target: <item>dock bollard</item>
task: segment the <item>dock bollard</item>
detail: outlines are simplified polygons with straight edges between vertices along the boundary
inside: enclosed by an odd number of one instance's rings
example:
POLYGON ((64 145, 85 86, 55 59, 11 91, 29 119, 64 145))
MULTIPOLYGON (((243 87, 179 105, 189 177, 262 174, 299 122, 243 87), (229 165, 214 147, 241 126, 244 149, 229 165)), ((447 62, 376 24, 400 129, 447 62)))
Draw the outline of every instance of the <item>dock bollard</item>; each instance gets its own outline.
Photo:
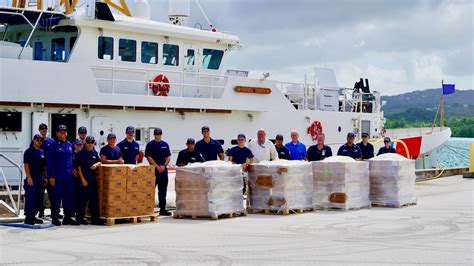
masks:
POLYGON ((474 178, 474 142, 470 144, 470 159, 469 172, 464 174, 463 177, 464 178, 474 178))

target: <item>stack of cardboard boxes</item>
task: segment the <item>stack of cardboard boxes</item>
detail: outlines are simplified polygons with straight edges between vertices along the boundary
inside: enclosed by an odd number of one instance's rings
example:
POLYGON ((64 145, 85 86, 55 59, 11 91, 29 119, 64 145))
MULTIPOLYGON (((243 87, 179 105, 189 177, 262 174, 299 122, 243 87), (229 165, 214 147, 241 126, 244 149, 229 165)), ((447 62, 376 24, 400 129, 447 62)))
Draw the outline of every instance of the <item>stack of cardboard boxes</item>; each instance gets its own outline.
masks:
POLYGON ((109 217, 123 217, 147 215, 153 214, 155 201, 154 199, 155 191, 155 182, 154 167, 147 165, 139 165, 135 166, 127 165, 103 165, 99 167, 97 177, 98 185, 99 207, 100 217, 108 218, 109 217))

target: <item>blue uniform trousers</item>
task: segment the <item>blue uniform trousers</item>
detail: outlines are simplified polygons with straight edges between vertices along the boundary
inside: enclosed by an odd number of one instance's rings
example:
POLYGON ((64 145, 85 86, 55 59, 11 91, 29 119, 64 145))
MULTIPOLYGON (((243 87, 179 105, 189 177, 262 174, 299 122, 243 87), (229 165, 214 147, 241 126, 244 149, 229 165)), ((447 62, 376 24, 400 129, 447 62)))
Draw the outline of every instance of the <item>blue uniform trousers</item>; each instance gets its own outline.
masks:
POLYGON ((40 210, 43 205, 44 193, 43 180, 43 176, 33 176, 33 186, 29 186, 26 179, 24 180, 25 198, 25 203, 24 207, 25 215, 28 218, 35 217, 40 210))
POLYGON ((56 182, 55 186, 51 186, 50 190, 52 194, 53 201, 51 203, 51 218, 58 218, 59 216, 60 206, 62 201, 64 212, 65 217, 71 217, 74 205, 74 181, 72 176, 59 176, 55 179, 56 182))
POLYGON ((168 171, 166 170, 162 173, 158 173, 160 172, 155 171, 155 175, 156 179, 155 181, 158 188, 159 207, 161 211, 166 209, 166 198, 167 194, 168 178, 168 171))
POLYGON ((85 210, 88 203, 89 205, 89 209, 91 216, 91 221, 97 221, 99 218, 99 209, 98 194, 97 183, 95 177, 90 179, 85 178, 88 183, 88 187, 83 187, 81 184, 79 188, 79 193, 78 197, 80 201, 79 208, 77 212, 77 216, 79 219, 83 219, 85 215, 85 210))

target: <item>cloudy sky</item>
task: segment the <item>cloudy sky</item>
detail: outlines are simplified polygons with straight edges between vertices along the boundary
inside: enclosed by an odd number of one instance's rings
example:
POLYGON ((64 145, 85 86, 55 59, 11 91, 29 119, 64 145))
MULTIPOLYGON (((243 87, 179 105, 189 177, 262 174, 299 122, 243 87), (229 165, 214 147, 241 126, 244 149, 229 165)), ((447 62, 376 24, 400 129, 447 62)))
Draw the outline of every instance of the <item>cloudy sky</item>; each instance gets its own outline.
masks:
MULTIPOLYGON (((351 87, 359 77, 368 77, 372 87, 386 95, 422 89, 440 87, 441 79, 456 83, 458 89, 474 89, 473 80, 473 27, 474 5, 472 0, 447 1, 385 0, 257 0, 199 0, 212 22, 220 31, 226 31, 238 35, 244 45, 244 49, 232 53, 228 63, 228 68, 250 70, 253 76, 260 76, 264 72, 270 72, 272 79, 284 81, 304 82, 304 74, 311 74, 314 66, 334 68, 340 86, 351 87)), ((159 20, 166 19, 168 0, 150 0, 154 13, 153 18, 159 20)), ((193 27, 197 21, 205 26, 205 21, 193 0, 191 0, 192 17, 187 24, 193 27)))

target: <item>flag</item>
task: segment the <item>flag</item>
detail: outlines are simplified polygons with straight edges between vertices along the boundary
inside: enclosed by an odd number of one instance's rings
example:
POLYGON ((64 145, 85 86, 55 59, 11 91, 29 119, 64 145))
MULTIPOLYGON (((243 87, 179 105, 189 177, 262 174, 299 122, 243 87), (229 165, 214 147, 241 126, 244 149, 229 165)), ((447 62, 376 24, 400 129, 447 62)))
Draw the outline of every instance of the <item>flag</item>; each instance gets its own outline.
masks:
POLYGON ((455 84, 442 84, 443 95, 452 94, 455 92, 455 84))

